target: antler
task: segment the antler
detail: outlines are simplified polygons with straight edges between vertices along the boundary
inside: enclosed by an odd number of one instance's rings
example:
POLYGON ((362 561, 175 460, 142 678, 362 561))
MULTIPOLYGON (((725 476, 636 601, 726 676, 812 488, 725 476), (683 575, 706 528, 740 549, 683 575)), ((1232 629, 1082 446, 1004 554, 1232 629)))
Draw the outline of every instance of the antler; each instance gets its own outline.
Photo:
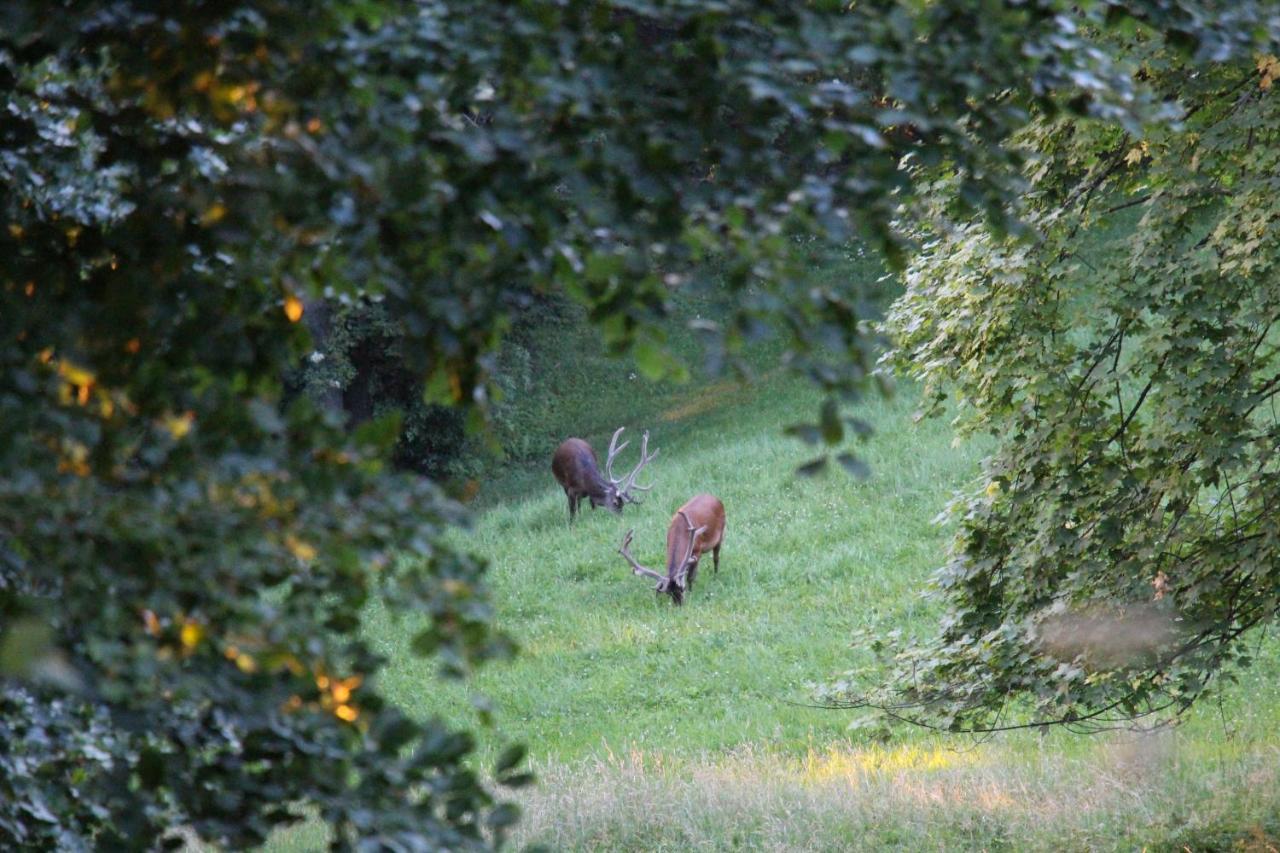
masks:
POLYGON ((626 427, 619 427, 612 436, 609 447, 605 467, 605 473, 611 484, 616 487, 623 480, 614 478, 612 471, 612 464, 617 455, 629 444, 629 440, 624 442, 619 447, 616 442, 626 427))
POLYGON ((643 486, 637 485, 635 481, 641 470, 655 458, 660 451, 656 449, 653 454, 648 454, 647 450, 649 437, 649 432, 645 431, 642 438, 641 457, 639 462, 618 488, 618 492, 629 502, 636 503, 641 503, 631 492, 636 491, 644 492, 651 489, 653 485, 643 486))
POLYGON ((667 582, 667 577, 639 564, 632 556, 629 551, 629 547, 633 537, 634 529, 628 531, 624 538, 619 552, 627 561, 631 566, 634 574, 638 576, 648 576, 658 581, 660 586, 667 582))

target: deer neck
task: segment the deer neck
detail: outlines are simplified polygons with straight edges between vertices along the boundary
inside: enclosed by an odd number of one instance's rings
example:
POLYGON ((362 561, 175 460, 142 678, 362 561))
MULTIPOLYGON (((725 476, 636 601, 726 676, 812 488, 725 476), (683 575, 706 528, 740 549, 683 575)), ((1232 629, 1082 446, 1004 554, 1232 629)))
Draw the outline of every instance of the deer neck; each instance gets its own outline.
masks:
POLYGON ((694 528, 686 514, 681 510, 676 512, 683 523, 683 527, 677 527, 669 538, 668 547, 668 558, 667 573, 668 577, 673 577, 684 565, 691 553, 692 537, 694 528))
POLYGON ((610 489, 610 484, 603 476, 597 467, 591 466, 585 472, 585 484, 586 490, 589 496, 602 503, 606 500, 610 489))

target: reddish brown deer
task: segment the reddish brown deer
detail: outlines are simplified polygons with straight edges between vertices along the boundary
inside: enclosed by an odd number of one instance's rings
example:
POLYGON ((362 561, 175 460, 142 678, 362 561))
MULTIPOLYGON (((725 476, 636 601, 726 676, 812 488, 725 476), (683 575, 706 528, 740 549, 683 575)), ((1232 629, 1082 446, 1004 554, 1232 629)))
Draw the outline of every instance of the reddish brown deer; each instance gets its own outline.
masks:
POLYGON ((570 437, 560 445, 553 456, 552 471, 568 498, 570 525, 575 517, 582 497, 588 498, 592 508, 602 506, 619 515, 625 503, 640 503, 635 493, 648 491, 652 486, 639 486, 635 481, 641 470, 658 455, 658 450, 648 454, 648 431, 643 434, 640 460, 635 468, 623 478, 614 477, 612 466, 617 455, 629 444, 629 440, 618 445, 618 439, 625 427, 619 427, 612 436, 605 465, 605 475, 601 476, 595 451, 585 440, 570 437))
POLYGON ((725 529, 725 514, 722 502, 710 494, 699 494, 689 500, 672 516, 667 535, 667 570, 665 576, 638 563, 629 552, 634 530, 628 530, 619 552, 630 565, 635 575, 649 577, 656 580, 655 593, 670 595, 676 605, 682 604, 685 592, 692 589, 701 555, 708 550, 712 550, 714 570, 718 573, 719 556, 725 529))

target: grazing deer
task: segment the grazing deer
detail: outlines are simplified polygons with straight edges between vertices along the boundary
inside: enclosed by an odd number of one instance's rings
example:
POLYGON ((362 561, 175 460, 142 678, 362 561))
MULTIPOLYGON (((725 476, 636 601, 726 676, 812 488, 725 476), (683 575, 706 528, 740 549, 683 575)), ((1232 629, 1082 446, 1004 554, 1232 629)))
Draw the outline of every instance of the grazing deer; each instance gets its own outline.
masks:
POLYGON ((714 570, 718 573, 719 556, 725 528, 725 514, 722 502, 710 494, 699 494, 689 500, 673 516, 667 532, 667 571, 665 576, 638 563, 629 552, 634 530, 628 530, 619 552, 630 565, 635 575, 649 577, 656 580, 655 593, 670 595, 676 605, 682 604, 685 592, 692 589, 701 555, 708 550, 712 550, 714 570))
POLYGON ((588 497, 592 508, 603 506, 615 514, 620 514, 625 503, 640 503, 635 493, 647 491, 653 486, 639 486, 635 481, 642 469, 658 455, 658 449, 651 454, 647 451, 649 436, 647 431, 643 434, 640 460, 635 468, 625 477, 617 478, 613 475, 612 465, 618 454, 629 444, 629 440, 617 445, 618 439, 625 428, 620 426, 612 436, 605 466, 605 476, 601 476, 595 451, 585 440, 570 437, 560 445, 553 456, 552 469, 554 476, 564 490, 569 502, 569 519, 572 524, 582 497, 588 497))

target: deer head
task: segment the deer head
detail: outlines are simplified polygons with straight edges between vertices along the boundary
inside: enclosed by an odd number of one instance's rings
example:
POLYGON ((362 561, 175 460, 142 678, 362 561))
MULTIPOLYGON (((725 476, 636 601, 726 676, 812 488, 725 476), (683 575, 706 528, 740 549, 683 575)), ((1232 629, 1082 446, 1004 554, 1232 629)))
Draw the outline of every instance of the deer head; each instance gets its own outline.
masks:
POLYGON ((681 604, 686 593, 693 588, 701 555, 708 550, 712 552, 717 573, 725 529, 724 507, 720 500, 711 494, 702 493, 696 495, 679 508, 672 517, 667 530, 667 569, 665 575, 639 564, 630 553, 633 531, 627 532, 619 552, 630 565, 634 575, 650 578, 655 581, 655 593, 670 595, 676 604, 681 604))
POLYGON ((629 550, 632 541, 634 530, 629 530, 625 536, 619 551, 625 560, 631 565, 633 572, 636 576, 648 577, 656 581, 654 589, 656 594, 668 594, 676 605, 681 605, 688 586, 688 572, 689 552, 692 548, 693 540, 702 532, 699 528, 691 537, 689 547, 686 551, 684 560, 679 562, 679 567, 664 575, 640 564, 634 559, 629 550))

